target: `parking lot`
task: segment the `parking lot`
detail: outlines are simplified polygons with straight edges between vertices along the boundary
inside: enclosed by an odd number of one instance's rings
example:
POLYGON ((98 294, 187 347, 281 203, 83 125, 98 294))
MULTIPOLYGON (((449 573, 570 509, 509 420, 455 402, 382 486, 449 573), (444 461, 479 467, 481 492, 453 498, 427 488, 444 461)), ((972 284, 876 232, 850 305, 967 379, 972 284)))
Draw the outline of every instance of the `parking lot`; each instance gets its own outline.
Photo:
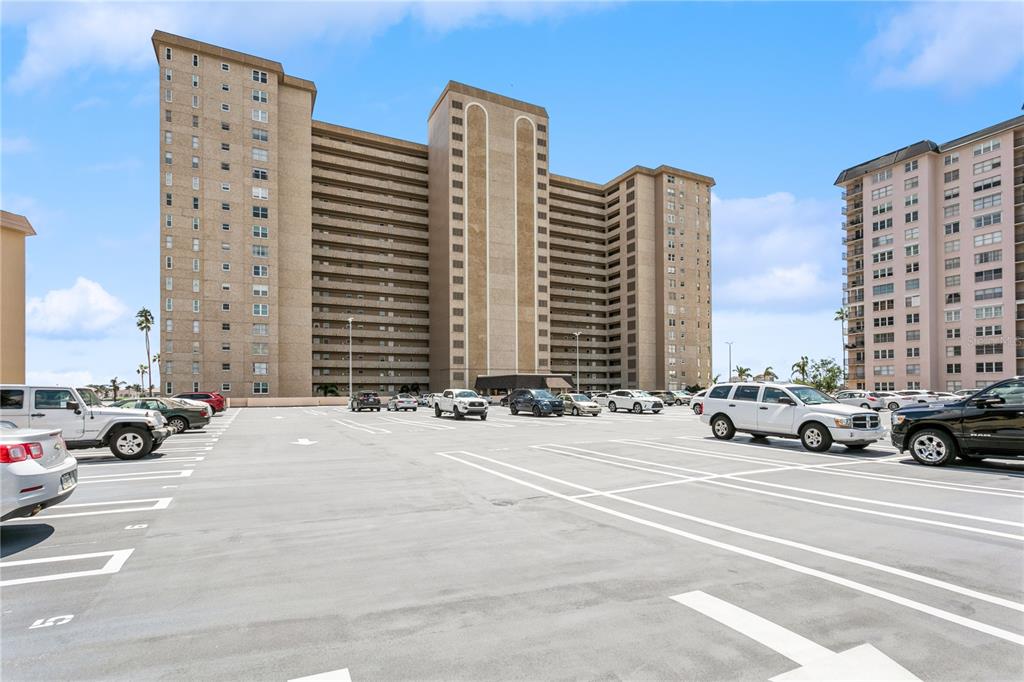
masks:
POLYGON ((154 455, 136 462, 119 462, 106 451, 80 452, 79 488, 69 500, 30 519, 4 523, 2 544, 3 674, 4 680, 109 679, 293 679, 333 672, 331 679, 659 679, 728 680, 871 679, 1007 680, 1024 678, 1024 467, 996 461, 942 468, 924 468, 883 442, 859 452, 808 453, 795 441, 716 441, 687 407, 670 408, 660 414, 533 418, 492 406, 489 420, 436 418, 429 411, 352 413, 337 407, 230 409, 203 431, 174 436, 154 455))

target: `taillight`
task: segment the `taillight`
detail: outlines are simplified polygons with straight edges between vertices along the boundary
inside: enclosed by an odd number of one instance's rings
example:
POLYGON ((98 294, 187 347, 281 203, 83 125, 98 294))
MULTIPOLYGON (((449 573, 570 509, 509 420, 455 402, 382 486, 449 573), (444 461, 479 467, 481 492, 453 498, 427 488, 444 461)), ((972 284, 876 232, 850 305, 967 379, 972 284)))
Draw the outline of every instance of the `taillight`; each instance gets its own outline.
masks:
POLYGON ((21 444, 0 445, 0 463, 12 463, 24 461, 30 458, 35 459, 40 459, 43 455, 43 449, 41 443, 23 443, 21 444))
POLYGON ((869 396, 868 398, 869 402, 873 401, 877 401, 878 399, 875 397, 869 396))

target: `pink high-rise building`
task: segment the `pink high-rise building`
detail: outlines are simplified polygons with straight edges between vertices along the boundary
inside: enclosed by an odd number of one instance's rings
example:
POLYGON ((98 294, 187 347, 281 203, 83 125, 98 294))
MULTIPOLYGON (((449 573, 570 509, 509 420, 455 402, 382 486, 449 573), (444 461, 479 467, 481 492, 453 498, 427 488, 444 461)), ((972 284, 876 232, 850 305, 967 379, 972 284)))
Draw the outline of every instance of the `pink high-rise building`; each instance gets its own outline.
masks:
POLYGON ((844 190, 844 257, 846 261, 843 301, 846 312, 848 386, 872 390, 919 388, 950 391, 984 386, 1007 376, 1024 374, 1024 115, 939 145, 927 139, 842 171, 835 183, 844 190))

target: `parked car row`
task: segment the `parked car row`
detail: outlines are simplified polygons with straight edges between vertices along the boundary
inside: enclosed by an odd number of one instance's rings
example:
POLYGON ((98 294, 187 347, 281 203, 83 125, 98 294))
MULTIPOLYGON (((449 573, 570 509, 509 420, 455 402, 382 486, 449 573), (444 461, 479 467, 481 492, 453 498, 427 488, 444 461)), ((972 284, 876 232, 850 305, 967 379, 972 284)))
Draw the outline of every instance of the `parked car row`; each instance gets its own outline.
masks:
POLYGON ((987 388, 962 391, 958 394, 916 390, 895 391, 886 393, 850 390, 841 391, 834 397, 802 384, 740 383, 719 384, 692 397, 691 406, 718 439, 729 440, 738 432, 748 433, 756 439, 775 437, 800 439, 806 449, 818 452, 827 451, 835 442, 857 451, 888 436, 899 452, 908 452, 919 463, 932 466, 946 465, 958 459, 969 461, 986 458, 1024 458, 1024 375, 998 381, 987 388), (877 412, 881 409, 892 409, 891 430, 887 430, 877 412))
POLYGON ((55 386, 7 385, 0 386, 0 408, 4 417, 0 424, 0 477, 2 481, 2 520, 33 515, 68 498, 76 490, 78 462, 69 451, 107 446, 115 457, 124 460, 139 459, 159 449, 173 434, 207 425, 214 413, 226 408, 223 397, 215 393, 193 393, 181 398, 152 397, 124 399, 105 406, 93 389, 55 386))

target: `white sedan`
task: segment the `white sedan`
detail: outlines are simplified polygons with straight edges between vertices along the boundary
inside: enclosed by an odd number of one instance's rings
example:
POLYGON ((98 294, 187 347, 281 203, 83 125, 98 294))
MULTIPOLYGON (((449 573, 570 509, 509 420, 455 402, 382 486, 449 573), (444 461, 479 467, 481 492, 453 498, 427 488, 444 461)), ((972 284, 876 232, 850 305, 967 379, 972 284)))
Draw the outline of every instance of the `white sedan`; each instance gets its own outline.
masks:
POLYGON ((401 393, 390 398, 387 404, 387 411, 404 411, 409 410, 416 411, 418 406, 418 401, 411 394, 401 393))
POLYGON ((73 493, 77 485, 77 460, 69 454, 59 429, 47 429, 17 428, 12 422, 2 421, 0 425, 0 484, 2 488, 2 521, 20 517, 31 517, 43 509, 62 502, 73 493))
POLYGON ((613 412, 623 409, 639 414, 645 411, 650 411, 656 414, 660 412, 665 406, 662 400, 651 395, 645 391, 620 389, 606 394, 600 393, 593 397, 595 402, 613 412))

